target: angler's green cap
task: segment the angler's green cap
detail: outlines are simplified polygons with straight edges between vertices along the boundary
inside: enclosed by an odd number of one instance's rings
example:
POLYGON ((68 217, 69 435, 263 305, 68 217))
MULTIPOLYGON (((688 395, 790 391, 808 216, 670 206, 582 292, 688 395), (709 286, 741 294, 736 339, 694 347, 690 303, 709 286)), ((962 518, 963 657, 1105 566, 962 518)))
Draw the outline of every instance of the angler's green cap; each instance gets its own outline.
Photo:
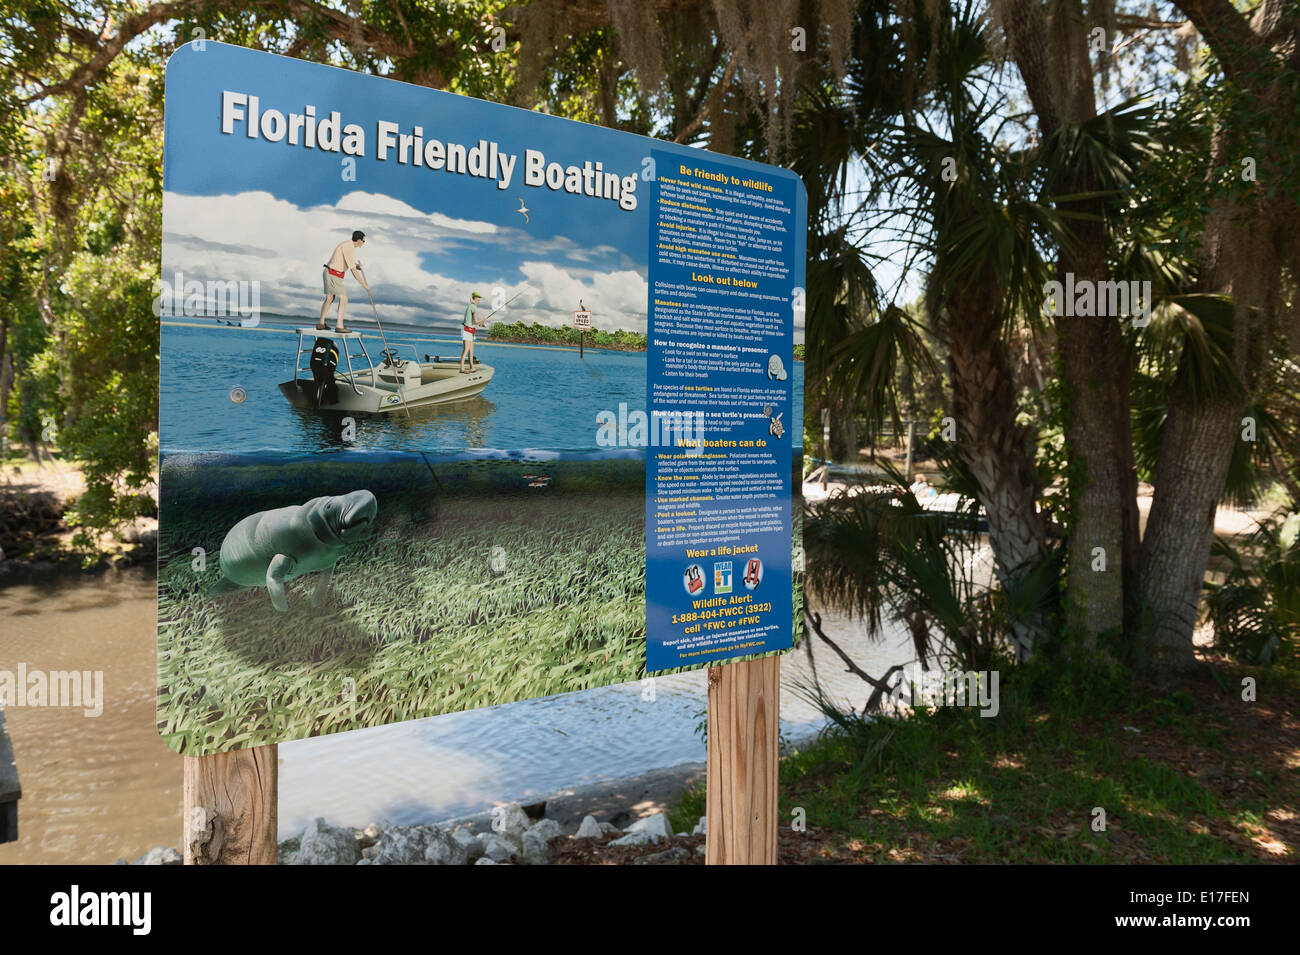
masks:
POLYGON ((471 297, 474 298, 482 298, 482 295, 476 291, 474 291, 471 297))

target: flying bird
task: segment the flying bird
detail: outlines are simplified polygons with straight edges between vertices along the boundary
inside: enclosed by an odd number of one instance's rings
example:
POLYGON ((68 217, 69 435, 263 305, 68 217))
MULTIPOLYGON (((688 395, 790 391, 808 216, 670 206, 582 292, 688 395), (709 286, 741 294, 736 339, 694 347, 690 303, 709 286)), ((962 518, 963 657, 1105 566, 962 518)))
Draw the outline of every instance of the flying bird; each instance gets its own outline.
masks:
POLYGON ((529 211, 526 206, 523 198, 519 197, 520 208, 516 211, 524 216, 526 223, 530 223, 529 214, 528 216, 529 211))

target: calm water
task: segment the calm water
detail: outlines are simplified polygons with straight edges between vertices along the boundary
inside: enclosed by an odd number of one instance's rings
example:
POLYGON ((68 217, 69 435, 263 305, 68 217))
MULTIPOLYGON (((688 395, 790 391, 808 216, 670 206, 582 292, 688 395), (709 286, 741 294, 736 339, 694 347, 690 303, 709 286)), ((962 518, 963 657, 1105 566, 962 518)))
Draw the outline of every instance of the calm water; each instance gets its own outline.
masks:
POLYGON ((156 689, 155 658, 156 583, 152 573, 59 578, 0 588, 0 667, 14 673, 22 662, 31 670, 102 670, 105 704, 101 715, 87 718, 80 709, 7 707, 5 715, 24 794, 19 804, 19 842, 0 846, 0 863, 110 863, 120 855, 133 860, 154 844, 178 845, 181 819, 182 759, 165 746, 154 729, 156 689))
MULTIPOLYGON (((477 343, 475 355, 495 368, 494 378, 480 397, 446 406, 412 410, 410 418, 397 414, 366 416, 349 447, 424 450, 471 448, 521 449, 526 448, 576 449, 596 447, 596 414, 605 409, 617 414, 622 401, 630 411, 645 408, 646 353, 588 349, 580 360, 576 348, 477 343)), ((312 451, 343 447, 338 420, 291 407, 278 390, 279 383, 292 379, 296 336, 285 331, 289 326, 264 323, 256 328, 163 325, 162 407, 164 451, 312 451), (231 391, 238 386, 247 394, 242 404, 231 401, 231 391)), ((385 327, 390 345, 412 343, 418 353, 458 359, 460 344, 446 333, 385 327)), ((795 410, 788 418, 797 425, 802 419, 803 365, 792 363, 795 410)), ((365 332, 367 348, 374 359, 383 346, 377 333, 365 332)), ((399 355, 412 357, 409 349, 399 349, 399 355)))
MULTIPOLYGON (((87 719, 79 710, 9 708, 6 713, 24 790, 19 809, 21 842, 0 847, 0 863, 111 862, 120 855, 133 859, 153 845, 179 845, 182 759, 164 746, 155 732, 155 584, 152 576, 108 575, 0 588, 0 667, 103 670, 107 703, 101 716, 87 719)), ((643 699, 640 684, 618 686, 281 745, 280 809, 281 837, 296 834, 314 815, 358 827, 383 817, 396 822, 432 821, 484 810, 496 802, 704 759, 704 748, 695 730, 705 708, 705 673, 701 672, 656 679, 654 701, 643 699)), ((892 630, 881 642, 868 642, 859 625, 829 614, 823 626, 873 675, 913 657, 904 633, 892 630)), ((808 676, 807 656, 801 648, 783 657, 782 734, 792 740, 817 730, 818 714, 797 696, 793 686, 808 676)), ((836 657, 816 647, 817 673, 833 695, 859 705, 867 696, 862 682, 846 673, 836 657)))

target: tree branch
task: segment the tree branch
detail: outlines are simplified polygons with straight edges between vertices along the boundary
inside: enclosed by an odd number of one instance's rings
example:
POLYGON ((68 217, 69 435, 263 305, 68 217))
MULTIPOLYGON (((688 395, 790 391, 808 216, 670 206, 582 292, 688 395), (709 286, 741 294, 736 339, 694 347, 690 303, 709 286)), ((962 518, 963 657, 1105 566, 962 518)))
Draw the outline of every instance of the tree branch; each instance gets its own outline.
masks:
POLYGON ((1262 40, 1251 30, 1248 20, 1234 8, 1230 0, 1176 0, 1177 6, 1192 22, 1220 61, 1226 74, 1236 80, 1254 64, 1262 50, 1262 40))
POLYGON ((1040 132, 1044 139, 1059 129, 1060 116, 1053 92, 1049 70, 1060 66, 1048 66, 1048 44, 1046 14, 1039 0, 1003 0, 999 4, 1012 53, 1028 95, 1039 121, 1040 132))
POLYGON ((50 86, 43 86, 41 91, 18 101, 24 105, 44 98, 88 87, 99 81, 117 56, 129 42, 159 23, 174 19, 193 5, 192 0, 178 0, 170 3, 154 3, 143 9, 124 16, 115 34, 106 38, 91 58, 72 71, 66 78, 50 86))
MULTIPOLYGON (((675 136, 673 142, 681 144, 685 142, 698 131, 709 116, 709 108, 707 103, 694 120, 675 136)), ((738 55, 733 54, 721 79, 718 87, 720 95, 725 95, 734 77, 739 59, 738 55)))
POLYGON ((805 617, 818 637, 836 653, 846 665, 848 671, 856 675, 873 687, 874 691, 864 707, 864 712, 870 712, 878 708, 882 697, 896 688, 888 682, 893 673, 904 670, 902 664, 892 666, 882 678, 878 679, 865 672, 830 638, 826 635, 821 626, 821 617, 819 613, 805 610, 805 617))

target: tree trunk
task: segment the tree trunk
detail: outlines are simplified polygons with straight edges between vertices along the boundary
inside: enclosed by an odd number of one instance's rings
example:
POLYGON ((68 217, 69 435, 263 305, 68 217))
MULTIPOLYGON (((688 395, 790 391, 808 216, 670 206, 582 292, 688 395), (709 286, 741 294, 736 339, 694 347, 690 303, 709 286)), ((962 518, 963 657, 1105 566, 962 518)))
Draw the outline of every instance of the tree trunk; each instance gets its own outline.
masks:
MULTIPOLYGON (((1136 575, 1138 544, 1136 493, 1128 389, 1132 368, 1120 325, 1128 316, 1077 316, 1061 314, 1055 318, 1064 379, 1070 387, 1065 410, 1065 434, 1071 469, 1068 476, 1071 511, 1067 547, 1065 613, 1068 625, 1091 649, 1102 632, 1122 630, 1126 620, 1126 584, 1136 575)), ((1097 116, 1093 74, 1085 22, 1071 4, 1052 8, 1050 13, 1036 0, 994 0, 1044 140, 1065 126, 1083 123, 1097 116)), ((1103 210, 1100 198, 1063 201, 1060 208, 1089 217, 1069 220, 1060 250, 1058 278, 1097 283, 1108 278, 1106 231, 1100 217, 1103 210)), ((1056 188, 1060 195, 1085 195, 1098 189, 1095 179, 1087 169, 1078 169, 1056 188)))
MULTIPOLYGON (((1225 0, 1177 0, 1221 62, 1228 83, 1251 102, 1248 128, 1241 117, 1228 114, 1215 135, 1210 168, 1236 167, 1241 160, 1239 143, 1249 135, 1256 143, 1257 180, 1262 186, 1215 197, 1206 220, 1199 258, 1198 291, 1230 294, 1233 302, 1232 361, 1243 393, 1225 385, 1216 396, 1195 403, 1190 393, 1189 350, 1185 350, 1174 388, 1157 467, 1155 498, 1141 547, 1141 590, 1147 626, 1141 656, 1146 672, 1159 680, 1195 665, 1192 637, 1213 534, 1214 513, 1223 490, 1233 443, 1240 439, 1241 415, 1266 379, 1265 371, 1279 346, 1283 270, 1300 271, 1300 247, 1294 225, 1298 207, 1294 192, 1276 187, 1292 175, 1294 135, 1290 133, 1300 104, 1294 77, 1300 65, 1300 17, 1282 0, 1263 0, 1249 20, 1225 0)), ((1300 347, 1292 328, 1290 348, 1300 347)))
POLYGON ((8 338, 9 316, 6 309, 0 321, 0 462, 8 455, 8 423, 9 394, 13 380, 13 367, 8 350, 8 338))
POLYGON ((1240 437, 1240 410, 1235 404, 1219 403, 1212 406, 1193 406, 1182 387, 1176 385, 1165 428, 1155 479, 1155 494, 1141 546, 1140 577, 1142 603, 1146 614, 1138 664, 1146 673, 1162 680, 1195 666, 1192 638, 1213 535, 1214 520, 1235 441, 1240 437))
MULTIPOLYGON (((1032 430, 1016 422, 1019 401, 1004 341, 999 332, 995 293, 969 286, 951 297, 944 325, 947 340, 954 401, 954 415, 959 428, 956 450, 978 484, 979 500, 988 517, 990 546, 995 556, 995 573, 1004 592, 1012 592, 1049 558, 1045 520, 1036 507, 1040 489, 1034 464, 1032 430)), ((1019 661, 1031 656, 1037 644, 1051 633, 1047 609, 1040 607, 1010 622, 1019 661)))
POLYGON ((1285 245, 1291 241, 1290 225, 1276 220, 1274 211, 1259 207, 1256 212, 1220 201, 1213 205, 1206 226, 1197 287, 1207 292, 1226 291, 1233 296, 1233 362, 1241 388, 1222 382, 1218 394, 1196 401, 1191 394, 1190 346, 1185 349, 1174 387, 1157 465, 1155 495, 1141 549, 1141 596, 1146 617, 1141 662, 1148 675, 1160 681, 1195 666, 1192 637, 1213 534, 1214 515, 1223 492, 1234 442, 1241 440, 1242 414, 1262 384, 1261 371, 1271 359, 1266 350, 1275 340, 1281 297, 1280 278, 1285 245))
MULTIPOLYGON (((1090 650, 1101 633, 1121 631, 1124 624, 1124 591, 1126 544, 1125 490, 1132 477, 1134 510, 1136 506, 1127 395, 1117 383, 1128 381, 1130 363, 1117 316, 1061 316, 1056 323, 1064 377, 1070 388, 1065 409, 1065 433, 1069 455, 1070 518, 1067 557, 1065 616, 1072 630, 1081 635, 1090 650)), ((1075 281, 1105 279, 1104 236, 1086 235, 1073 256, 1063 255, 1063 270, 1074 272, 1075 281)))

